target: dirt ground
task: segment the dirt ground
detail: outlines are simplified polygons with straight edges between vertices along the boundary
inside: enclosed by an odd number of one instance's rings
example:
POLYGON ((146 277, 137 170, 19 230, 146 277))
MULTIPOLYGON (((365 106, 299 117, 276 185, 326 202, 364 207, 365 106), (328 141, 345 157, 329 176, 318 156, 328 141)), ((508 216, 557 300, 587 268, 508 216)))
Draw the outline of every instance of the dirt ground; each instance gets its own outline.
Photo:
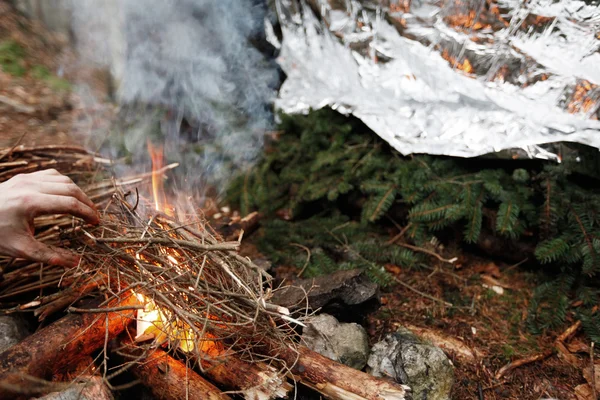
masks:
POLYGON ((0 0, 0 146, 7 147, 19 143, 28 145, 78 143, 88 145, 96 132, 105 131, 114 107, 105 101, 107 90, 107 82, 103 71, 93 67, 80 65, 72 50, 67 45, 67 38, 50 33, 41 25, 16 14, 5 0, 0 0))
MULTIPOLYGON (((388 264, 387 270, 418 291, 451 302, 452 308, 398 285, 383 292, 380 309, 367 317, 371 343, 379 341, 385 334, 396 330, 399 325, 410 327, 422 336, 443 348, 454 363, 456 383, 452 392, 452 399, 516 399, 529 400, 546 398, 591 400, 591 394, 584 394, 586 381, 583 372, 589 365, 589 344, 579 330, 557 347, 555 340, 566 328, 540 336, 531 335, 523 328, 529 297, 539 278, 536 274, 527 271, 527 264, 512 266, 471 255, 460 255, 460 267, 440 262, 431 264, 432 269, 406 270, 388 264), (502 367, 512 362, 539 355, 546 355, 538 361, 527 363, 501 376, 495 376, 502 367)), ((100 97, 106 89, 101 73, 92 69, 78 68, 64 39, 49 34, 41 27, 13 14, 6 3, 0 0, 0 43, 16 43, 26 51, 15 58, 23 73, 11 73, 0 67, 0 147, 9 147, 21 143, 30 145, 75 143, 86 144, 95 131, 105 131, 114 109, 108 102, 90 103, 81 88, 86 88, 100 97)), ((576 324, 572 318, 567 324, 576 324)))
MULTIPOLYGON (((581 371, 590 364, 587 353, 579 354, 568 352, 549 355, 543 360, 524 365, 500 377, 494 377, 502 367, 518 360, 555 351, 554 341, 559 332, 538 336, 532 335, 525 330, 523 323, 527 314, 528 301, 537 279, 535 275, 520 268, 479 258, 475 256, 467 256, 458 270, 450 265, 438 265, 437 270, 405 271, 391 265, 388 270, 404 282, 423 292, 453 302, 451 308, 428 299, 412 291, 396 286, 382 296, 382 308, 369 317, 369 333, 372 341, 377 341, 385 334, 396 330, 398 326, 408 326, 421 335, 444 349, 455 366, 455 383, 452 393, 452 399, 539 399, 543 398, 576 399, 575 387, 586 382, 581 371)), ((578 336, 570 341, 572 351, 578 345, 580 351, 589 352, 589 344, 584 343, 585 338, 578 336)))

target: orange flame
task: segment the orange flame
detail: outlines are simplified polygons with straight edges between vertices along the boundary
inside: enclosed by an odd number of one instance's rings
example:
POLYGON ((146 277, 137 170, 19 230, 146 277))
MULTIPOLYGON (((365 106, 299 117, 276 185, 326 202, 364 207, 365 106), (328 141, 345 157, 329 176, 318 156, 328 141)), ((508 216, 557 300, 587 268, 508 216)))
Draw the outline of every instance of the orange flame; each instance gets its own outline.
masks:
POLYGON ((161 172, 164 166, 164 150, 163 145, 156 146, 148 139, 147 144, 148 152, 150 153, 152 164, 152 188, 154 201, 156 210, 164 213, 172 217, 174 214, 172 208, 168 206, 165 194, 163 180, 163 176, 161 172))

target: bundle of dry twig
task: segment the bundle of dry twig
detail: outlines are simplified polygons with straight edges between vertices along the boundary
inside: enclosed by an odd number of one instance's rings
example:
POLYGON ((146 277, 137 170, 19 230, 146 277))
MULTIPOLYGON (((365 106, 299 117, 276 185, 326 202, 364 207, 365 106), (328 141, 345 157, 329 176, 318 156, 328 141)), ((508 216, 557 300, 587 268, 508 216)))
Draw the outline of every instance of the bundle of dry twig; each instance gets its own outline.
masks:
POLYGON ((72 304, 83 296, 97 292, 103 293, 107 301, 134 293, 145 307, 138 317, 141 322, 137 340, 154 339, 155 343, 171 342, 172 348, 178 348, 199 358, 234 352, 249 360, 261 360, 259 353, 251 349, 267 337, 270 343, 285 341, 288 322, 294 322, 283 308, 270 304, 269 276, 249 260, 236 254, 240 242, 222 242, 199 220, 182 222, 155 211, 135 192, 126 192, 127 188, 152 176, 147 174, 121 180, 101 179, 107 176, 108 161, 77 147, 58 147, 28 148, 16 147, 0 161, 0 182, 20 173, 52 167, 73 178, 101 209, 101 223, 97 226, 87 226, 81 221, 68 216, 50 216, 36 220, 36 238, 48 244, 66 246, 81 255, 82 263, 73 269, 5 259, 3 263, 4 279, 0 284, 0 300, 4 306, 34 310, 41 319, 72 304))

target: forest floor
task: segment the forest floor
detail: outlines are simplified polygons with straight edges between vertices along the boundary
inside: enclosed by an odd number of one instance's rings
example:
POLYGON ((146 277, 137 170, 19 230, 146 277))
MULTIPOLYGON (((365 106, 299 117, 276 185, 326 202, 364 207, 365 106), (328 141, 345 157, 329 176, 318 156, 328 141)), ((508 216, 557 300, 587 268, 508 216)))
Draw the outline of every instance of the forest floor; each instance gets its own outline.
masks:
MULTIPOLYGON (((432 262, 430 267, 415 269, 404 269, 395 265, 386 264, 386 270, 403 283, 410 285, 413 291, 397 284, 381 290, 380 308, 360 320, 368 331, 371 346, 384 338, 386 334, 395 332, 400 327, 408 328, 424 339, 442 348, 455 366, 455 383, 450 397, 457 400, 468 399, 515 399, 532 400, 536 399, 593 400, 583 373, 590 365, 589 353, 590 344, 578 329, 562 344, 555 344, 556 338, 566 331, 560 330, 534 336, 524 328, 529 299, 542 278, 538 272, 529 271, 527 259, 518 264, 508 264, 449 248, 441 254, 450 257, 456 256, 460 259, 454 265, 432 262), (500 376, 496 376, 502 367, 537 357, 541 359, 515 368, 500 376), (428 297, 451 302, 452 307, 428 297)), ((275 277, 293 283, 299 268, 282 265, 275 268, 275 277)), ((263 258, 253 245, 254 235, 260 235, 260 231, 250 236, 243 250, 252 257, 263 258)), ((575 327, 578 322, 569 317, 567 333, 575 327)))
MULTIPOLYGON (((592 400, 592 393, 584 393, 586 380, 584 372, 590 365, 589 344, 578 330, 563 343, 554 343, 563 330, 536 336, 524 331, 523 324, 532 292, 541 279, 540 274, 528 269, 527 259, 520 265, 510 265, 463 252, 458 249, 444 249, 444 256, 460 258, 454 265, 433 260, 430 268, 408 270, 391 264, 385 268, 398 279, 411 286, 414 291, 396 284, 382 291, 381 307, 366 318, 366 325, 372 345, 400 326, 408 327, 445 350, 455 366, 455 383, 452 393, 452 399, 518 399, 527 400, 546 398, 592 400), (527 363, 500 376, 495 376, 504 365, 530 357, 541 357, 539 361, 527 363), (424 296, 418 292, 452 303, 452 307, 424 296)), ((89 102, 90 95, 107 92, 101 73, 77 68, 71 51, 65 47, 66 40, 48 34, 42 28, 13 13, 5 2, 0 1, 0 147, 8 147, 21 143, 31 145, 54 144, 88 144, 87 138, 95 131, 106 131, 114 108, 109 102, 89 102), (89 83, 75 86, 68 82, 75 81, 89 83)), ((275 271, 281 277, 291 276, 290 267, 280 266, 275 271)), ((567 324, 575 324, 576 320, 570 319, 567 324)))

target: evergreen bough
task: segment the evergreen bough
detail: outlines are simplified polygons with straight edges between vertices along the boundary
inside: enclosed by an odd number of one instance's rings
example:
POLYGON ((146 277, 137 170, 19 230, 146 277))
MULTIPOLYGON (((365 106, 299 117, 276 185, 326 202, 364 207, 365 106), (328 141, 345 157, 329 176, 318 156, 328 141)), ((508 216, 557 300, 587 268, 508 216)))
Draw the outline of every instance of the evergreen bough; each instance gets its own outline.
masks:
POLYGON ((535 245, 535 257, 542 266, 559 277, 538 287, 531 302, 528 324, 533 331, 555 328, 565 321, 571 299, 580 299, 586 307, 577 312, 591 338, 600 338, 600 316, 588 311, 598 302, 597 279, 600 272, 600 195, 598 190, 582 186, 575 181, 569 165, 533 162, 519 164, 511 161, 501 165, 475 160, 420 155, 408 157, 401 156, 359 122, 344 117, 330 110, 319 110, 304 116, 281 115, 280 137, 274 140, 257 166, 235 180, 229 188, 229 201, 239 207, 243 214, 257 209, 268 215, 285 214, 291 221, 268 219, 260 245, 263 251, 277 262, 305 266, 308 275, 327 273, 336 269, 362 267, 376 280, 384 284, 390 280, 381 266, 387 262, 412 268, 422 262, 421 257, 396 246, 385 246, 381 219, 390 214, 404 225, 410 224, 404 238, 418 245, 424 245, 435 235, 450 231, 459 233, 464 242, 474 244, 480 240, 484 231, 508 240, 531 242, 535 245), (291 243, 309 248, 311 255, 307 265, 307 253, 291 243))

